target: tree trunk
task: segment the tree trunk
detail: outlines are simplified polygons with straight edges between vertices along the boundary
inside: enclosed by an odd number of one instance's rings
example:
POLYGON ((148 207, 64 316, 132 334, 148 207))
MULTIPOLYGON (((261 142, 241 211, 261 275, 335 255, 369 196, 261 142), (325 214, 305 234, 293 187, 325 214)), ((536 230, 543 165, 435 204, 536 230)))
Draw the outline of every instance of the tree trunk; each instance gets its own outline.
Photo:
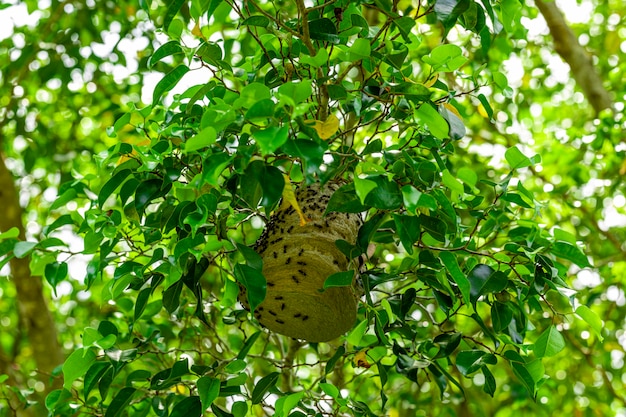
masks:
POLYGON ((579 86, 583 91, 587 99, 595 111, 596 115, 603 110, 612 107, 612 101, 608 93, 604 87, 602 81, 595 68, 591 57, 583 47, 579 43, 577 38, 567 24, 561 12, 556 5, 554 1, 545 2, 542 0, 535 0, 535 3, 544 17, 546 21, 553 39, 555 50, 570 67, 573 76, 579 86))
MULTIPOLYGON (((42 278, 30 276, 29 257, 25 257, 21 259, 15 258, 10 260, 11 280, 16 290, 16 306, 20 319, 19 325, 23 334, 28 340, 28 344, 37 367, 38 379, 46 385, 45 393, 59 386, 61 381, 50 382, 50 375, 53 369, 64 362, 64 355, 58 340, 55 324, 52 315, 47 307, 47 303, 43 290, 42 278)), ((15 226, 19 231, 19 240, 25 240, 25 230, 22 220, 23 211, 19 203, 18 194, 12 174, 8 171, 3 157, 0 157, 0 200, 3 206, 3 214, 0 218, 0 231, 7 231, 15 226)), ((31 370, 26 369, 21 372, 27 375, 31 370)), ((16 346, 22 341, 15 340, 16 346)), ((19 362, 11 365, 19 367, 19 362)))

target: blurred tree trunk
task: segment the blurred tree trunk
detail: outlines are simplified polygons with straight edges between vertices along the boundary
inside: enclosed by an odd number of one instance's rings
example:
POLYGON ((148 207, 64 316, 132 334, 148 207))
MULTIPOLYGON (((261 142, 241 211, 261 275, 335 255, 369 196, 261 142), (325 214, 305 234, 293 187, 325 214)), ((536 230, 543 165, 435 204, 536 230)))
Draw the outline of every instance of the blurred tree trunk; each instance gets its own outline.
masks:
POLYGON ((554 1, 535 0, 536 5, 545 19, 549 28, 554 44, 554 49, 570 67, 573 76, 579 86, 583 91, 587 99, 597 114, 603 110, 612 107, 612 101, 606 89, 604 88, 602 80, 594 67, 592 59, 588 52, 580 45, 576 36, 567 24, 561 12, 558 8, 554 1))
MULTIPOLYGON (((46 388, 44 394, 60 385, 61 380, 50 382, 50 375, 54 368, 61 364, 64 360, 64 354, 58 341, 56 328, 52 315, 47 306, 47 301, 44 295, 42 278, 31 276, 29 265, 29 256, 20 259, 14 258, 10 260, 11 280, 16 290, 16 298, 14 302, 20 318, 19 323, 21 333, 26 339, 37 367, 38 379, 45 384, 46 388)), ((4 157, 0 157, 0 199, 3 205, 3 214, 0 218, 0 231, 5 231, 15 227, 19 230, 19 240, 25 240, 25 230, 22 220, 23 211, 19 203, 18 192, 15 185, 14 178, 5 165, 4 157)), ((19 370, 20 363, 10 363, 4 364, 19 370)), ((15 341, 17 347, 22 342, 18 336, 15 341)), ((23 370, 22 375, 32 370, 23 370)), ((15 353, 20 350, 15 348, 15 353)))

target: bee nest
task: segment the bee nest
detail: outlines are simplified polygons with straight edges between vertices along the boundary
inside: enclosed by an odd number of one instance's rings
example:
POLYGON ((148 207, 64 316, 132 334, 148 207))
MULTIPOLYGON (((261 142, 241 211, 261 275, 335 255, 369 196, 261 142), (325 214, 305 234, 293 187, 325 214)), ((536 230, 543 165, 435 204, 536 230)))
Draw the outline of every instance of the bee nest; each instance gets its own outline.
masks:
MULTIPOLYGON (((357 214, 341 213, 330 213, 324 216, 327 204, 333 192, 341 186, 337 183, 329 183, 322 188, 317 184, 301 188, 296 193, 296 198, 307 222, 301 226, 299 214, 293 206, 283 205, 271 218, 254 248, 263 258, 263 273, 267 282, 266 298, 255 310, 254 315, 261 324, 273 331, 294 338, 315 342, 329 341, 347 332, 355 323, 358 299, 352 286, 329 288, 322 291, 325 280, 332 274, 348 270, 348 259, 335 245, 336 240, 342 239, 352 244, 356 242, 358 231, 363 219, 357 214)), ((245 288, 241 289, 239 300, 249 310, 245 288)))

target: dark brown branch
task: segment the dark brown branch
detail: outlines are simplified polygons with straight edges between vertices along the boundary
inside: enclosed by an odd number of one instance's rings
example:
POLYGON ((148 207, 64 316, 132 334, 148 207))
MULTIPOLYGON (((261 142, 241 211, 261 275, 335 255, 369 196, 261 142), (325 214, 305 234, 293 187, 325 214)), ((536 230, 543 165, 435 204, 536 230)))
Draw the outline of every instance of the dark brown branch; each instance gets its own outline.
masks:
POLYGON ((570 67, 573 76, 579 86, 583 91, 587 99, 597 114, 603 110, 612 107, 612 101, 609 94, 603 86, 602 80, 594 67, 591 56, 587 52, 580 44, 576 36, 567 24, 561 12, 553 1, 545 2, 542 0, 534 0, 537 6, 544 17, 547 23, 554 42, 554 49, 570 67))

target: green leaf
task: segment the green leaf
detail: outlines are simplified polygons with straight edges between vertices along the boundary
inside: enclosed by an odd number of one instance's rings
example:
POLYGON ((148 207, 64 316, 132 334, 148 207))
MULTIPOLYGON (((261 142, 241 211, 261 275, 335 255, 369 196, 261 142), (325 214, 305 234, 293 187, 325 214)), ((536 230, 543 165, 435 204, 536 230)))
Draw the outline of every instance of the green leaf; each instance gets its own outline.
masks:
POLYGON ((434 7, 435 14, 438 20, 442 22, 446 28, 452 27, 456 21, 457 18, 467 10, 470 4, 470 0, 437 0, 434 7))
POLYGON ((532 201, 530 202, 524 199, 524 197, 518 194, 509 192, 510 193, 507 193, 502 196, 502 200, 514 203, 522 207, 527 208, 533 208, 532 201))
POLYGON ((586 255, 582 253, 578 247, 570 244, 566 242, 559 241, 554 243, 552 247, 552 253, 556 256, 561 258, 566 259, 576 264, 578 267, 583 268, 590 267, 591 265, 586 255))
POLYGON ((163 20, 163 29, 167 32, 170 25, 172 21, 181 8, 185 2, 185 0, 171 0, 166 10, 166 13, 163 20))
POLYGON ((396 69, 401 70, 407 57, 409 52, 408 48, 404 43, 400 42, 394 42, 388 41, 386 44, 386 53, 384 57, 386 61, 396 69))
POLYGON ((324 375, 327 375, 333 371, 336 363, 346 352, 346 350, 344 346, 339 346, 336 351, 326 364, 325 367, 324 375))
POLYGON ((434 107, 427 103, 423 103, 415 112, 416 117, 427 127, 432 135, 439 139, 445 139, 449 137, 449 127, 447 122, 437 111, 434 107))
POLYGON ((295 104, 299 104, 306 101, 311 95, 313 91, 312 88, 312 80, 303 80, 297 83, 290 81, 285 83, 281 85, 278 89, 278 94, 291 98, 295 104))
POLYGON ((98 326, 98 327, 97 331, 104 337, 108 336, 109 335, 113 335, 117 337, 119 335, 119 331, 115 325, 109 321, 101 321, 98 326))
POLYGON ((463 300, 466 304, 470 304, 471 290, 471 285, 469 279, 465 275, 460 268, 458 264, 457 258, 452 252, 443 251, 439 253, 439 257, 457 285, 461 293, 463 300))
POLYGON ((475 304, 479 297, 491 293, 502 291, 508 283, 508 279, 506 275, 500 271, 495 271, 487 265, 479 264, 472 269, 468 275, 471 289, 470 295, 470 299, 473 304, 475 304))
POLYGON ((409 212, 413 214, 417 214, 419 208, 425 208, 433 211, 437 209, 437 203, 435 199, 431 196, 423 193, 417 190, 414 186, 410 185, 404 185, 401 190, 402 190, 403 202, 405 207, 409 212))
POLYGON ((132 172, 130 169, 124 169, 115 173, 102 187, 98 195, 98 204, 102 207, 111 194, 121 185, 132 172))
POLYGON ((463 184, 446 169, 442 173, 442 180, 443 184, 447 186, 451 190, 456 192, 460 194, 464 194, 464 189, 463 184))
POLYGON ((129 112, 125 113, 116 120, 112 128, 110 127, 107 128, 107 133, 111 138, 117 137, 117 132, 118 132, 122 129, 130 122, 131 118, 131 114, 132 113, 129 112))
POLYGON ((374 181, 356 176, 354 178, 354 188, 359 199, 362 205, 363 204, 368 194, 378 186, 374 181))
POLYGON ((240 350, 237 356, 237 359, 244 359, 253 345, 262 333, 262 331, 258 331, 253 334, 247 338, 244 344, 240 350))
POLYGON ((505 157, 507 161, 513 170, 525 167, 531 166, 541 161, 540 155, 536 155, 531 158, 526 157, 519 149, 517 146, 513 146, 505 151, 505 157))
POLYGON ((275 104, 273 100, 268 98, 258 101, 251 106, 245 115, 245 119, 254 122, 261 122, 269 118, 273 117, 275 109, 275 104))
POLYGON ((237 248, 243 256, 245 260, 247 265, 251 267, 260 271, 262 270, 263 264, 262 257, 255 251, 251 248, 241 244, 237 243, 237 248))
POLYGON ((472 169, 467 167, 462 167, 458 169, 457 174, 458 179, 470 187, 475 190, 478 179, 476 172, 472 169))
POLYGON ((576 245, 577 240, 575 235, 564 230, 560 228, 556 228, 552 230, 554 235, 555 240, 569 243, 573 245, 576 245))
POLYGON ((136 391, 136 388, 130 387, 124 387, 116 394, 107 408, 106 412, 104 417, 115 417, 121 414, 123 410, 125 410, 129 403, 133 395, 136 391))
POLYGON ((525 363, 512 361, 511 360, 510 365, 515 375, 522 383, 532 397, 535 398, 536 392, 535 382, 532 376, 526 367, 525 363))
POLYGON ((180 297, 184 284, 182 280, 178 280, 172 284, 163 292, 162 301, 163 306, 167 312, 171 314, 175 312, 178 308, 180 304, 180 297))
POLYGON ((191 152, 196 151, 200 149, 209 147, 216 141, 217 137, 217 133, 213 127, 206 127, 196 134, 187 140, 184 147, 185 152, 191 152))
POLYGON ((210 405, 217 399, 220 393, 220 379, 206 376, 202 376, 197 381, 197 386, 199 395, 203 410, 207 410, 210 405))
POLYGON ((147 381, 152 377, 152 373, 146 370, 143 370, 139 369, 141 370, 132 371, 126 378, 126 385, 129 386, 135 381, 143 383, 143 382, 147 381))
POLYGON ((274 388, 280 376, 280 372, 273 372, 259 380, 256 384, 252 392, 251 399, 252 404, 259 404, 263 399, 266 393, 273 388, 274 388))
POLYGON ((179 41, 172 40, 160 46, 153 54, 149 59, 147 63, 148 68, 152 68, 157 62, 166 57, 176 54, 182 54, 184 53, 181 46, 179 41))
POLYGON ((161 179, 152 179, 141 182, 135 192, 135 208, 139 215, 143 215, 145 208, 156 198, 161 194, 162 188, 163 183, 161 179))
POLYGON ((404 248, 409 254, 413 254, 413 244, 418 241, 421 233, 419 217, 412 216, 393 214, 394 222, 397 234, 404 248))
MULTIPOLYGON (((2 233, 0 233, 0 241, 7 239, 11 239, 16 238, 19 236, 19 229, 16 227, 11 227, 10 229, 2 233)), ((68 215, 64 215, 63 218, 66 219, 68 215)), ((53 223, 53 226, 58 220, 53 223)), ((71 217, 70 215, 70 219, 71 221, 71 217)), ((50 229, 45 229, 48 230, 50 229)))
POLYGON ((513 313, 511 309, 507 304, 496 301, 491 307, 491 313, 493 329, 497 332, 501 332, 507 328, 511 322, 513 318, 513 313))
POLYGON ((209 127, 214 128, 216 132, 221 132, 234 122, 237 117, 233 107, 226 105, 217 105, 207 108, 201 118, 200 128, 203 129, 209 127))
MULTIPOLYGON (((66 214, 61 216, 54 221, 50 224, 44 227, 43 231, 44 235, 46 235, 62 226, 70 224, 74 224, 74 220, 70 214, 66 214)), ((17 228, 13 228, 8 231, 0 235, 0 241, 2 240, 4 235, 10 236, 13 232, 14 229, 17 230, 17 228)))
POLYGON ((97 361, 91 365, 89 369, 86 373, 84 377, 84 385, 83 396, 86 401, 92 389, 98 384, 100 380, 107 370, 109 370, 112 366, 110 362, 97 361))
POLYGON ((484 376, 485 380, 483 387, 483 391, 493 397, 495 392, 496 387, 496 383, 495 378, 493 375, 485 365, 481 369, 484 376))
POLYGON ((249 108, 258 101, 271 98, 270 88, 263 84, 258 82, 254 82, 247 85, 241 90, 240 97, 235 100, 233 107, 237 109, 242 108, 249 108))
POLYGON ((364 59, 369 58, 371 54, 371 50, 370 41, 366 39, 362 38, 357 38, 354 42, 348 49, 350 56, 350 60, 355 61, 364 59))
POLYGON ((538 358, 554 356, 563 350, 565 346, 565 340, 561 334, 553 324, 542 333, 535 343, 533 349, 538 358))
POLYGON ((271 126, 264 129, 260 129, 256 131, 252 135, 259 146, 262 154, 265 155, 272 153, 286 142, 288 138, 289 130, 288 126, 276 127, 278 126, 271 126))
POLYGON ((508 33, 513 33, 515 29, 519 22, 522 6, 520 2, 516 0, 503 0, 501 4, 499 16, 505 29, 508 33))
POLYGON ((440 358, 449 357, 459 345, 462 339, 462 334, 457 332, 453 333, 447 333, 436 336, 433 340, 434 343, 439 346, 439 351, 435 357, 435 359, 440 358))
POLYGON ((234 417, 245 417, 247 416, 248 406, 246 402, 244 401, 237 401, 232 405, 231 410, 231 411, 234 417))
POLYGON ((152 103, 154 107, 161 98, 163 94, 175 87, 180 80, 190 69, 185 65, 181 64, 175 68, 167 74, 159 81, 155 87, 153 94, 152 103))
POLYGON ((76 189, 72 188, 65 190, 52 204, 51 203, 50 210, 55 210, 66 205, 69 202, 75 199, 77 195, 77 193, 76 189))
POLYGON ((221 152, 211 155, 203 161, 203 167, 202 178, 206 184, 216 187, 219 185, 219 179, 221 174, 227 166, 229 166, 234 157, 225 152, 221 152))
POLYGON ((438 218, 421 214, 420 213, 419 220, 420 218, 420 223, 423 229, 430 234, 430 236, 437 240, 441 242, 446 242, 447 229, 446 225, 443 221, 438 218))
POLYGON ((320 18, 318 19, 314 19, 309 21, 309 27, 310 35, 311 39, 326 41, 337 44, 340 43, 340 39, 337 35, 337 29, 334 23, 331 19, 327 18, 320 18))
POLYGON ((89 370, 91 366, 96 360, 96 354, 92 349, 86 348, 78 348, 72 352, 68 358, 65 361, 62 368, 64 377, 64 388, 71 389, 72 383, 77 379, 83 376, 89 370))
POLYGON ((348 271, 334 273, 327 277, 323 284, 323 288, 325 289, 334 287, 338 287, 351 286, 353 282, 355 273, 353 269, 348 271))
POLYGON ((31 242, 22 241, 15 243, 13 250, 15 257, 19 259, 24 258, 29 255, 32 251, 38 244, 38 242, 31 242))
POLYGON ((296 406, 305 395, 305 391, 301 391, 280 397, 276 402, 276 417, 287 417, 292 409, 296 407, 296 406))
POLYGON ((494 365, 497 363, 497 359, 495 355, 481 350, 471 350, 469 351, 462 351, 458 353, 456 361, 457 367, 462 374, 467 377, 479 370, 486 364, 494 365))
MULTIPOLYGON (((373 177, 369 177, 368 181, 371 181, 377 186, 368 193, 365 199, 365 205, 377 208, 383 210, 394 210, 399 208, 402 206, 403 198, 400 188, 395 181, 388 180, 383 176, 377 176, 373 177)), ((356 183, 356 177, 355 179, 355 185, 356 183)))
POLYGON ((281 198, 285 184, 285 180, 282 172, 276 167, 267 164, 263 161, 257 160, 250 163, 246 169, 244 177, 241 181, 242 195, 251 205, 255 206, 260 203, 262 206, 270 208, 281 198), (261 196, 258 192, 259 187, 262 192, 261 196), (259 196, 261 199, 259 203, 259 196))
POLYGON ((247 18, 242 22, 241 21, 241 25, 248 26, 252 26, 265 27, 269 26, 270 22, 270 19, 264 15, 254 15, 247 18))
POLYGON ((367 21, 361 14, 353 13, 351 14, 350 15, 350 20, 353 28, 354 27, 361 28, 360 32, 359 33, 360 36, 366 36, 369 30, 369 25, 367 21))
POLYGON ((324 393, 333 398, 336 399, 341 397, 339 389, 335 386, 333 384, 324 382, 320 382, 320 387, 323 391, 324 393))
POLYGON ((222 59, 223 55, 222 50, 219 45, 212 42, 203 42, 196 51, 196 55, 198 55, 202 60, 214 63, 222 59))
POLYGON ((142 315, 149 300, 152 290, 151 288, 143 288, 138 294, 135 304, 134 317, 134 321, 137 321, 142 315))
POLYGON ((60 262, 56 261, 46 265, 44 274, 46 279, 53 289, 56 296, 56 286, 67 277, 68 271, 68 266, 66 262, 60 262))
POLYGON ((216 417, 234 417, 234 415, 225 411, 220 408, 215 405, 217 404, 212 404, 211 407, 212 412, 214 413, 216 417))
MULTIPOLYGON (((462 55, 462 49, 458 46, 454 44, 443 44, 434 48, 429 55, 423 57, 423 61, 431 65, 435 71, 440 71, 451 72, 456 70, 466 63, 468 59, 462 55)), ((436 4, 440 4, 439 0, 436 4)), ((470 0, 464 0, 467 2, 470 0)))
MULTIPOLYGON (((478 94, 478 98, 482 105, 490 120, 493 119, 493 110, 488 100, 483 94, 478 94)), ((490 0, 484 0, 488 2, 490 0)))
POLYGON ((360 201, 359 197, 357 196, 354 183, 344 185, 333 193, 326 209, 325 214, 331 213, 333 211, 349 213, 359 213, 365 211, 366 207, 360 201))
POLYGON ((245 360, 235 359, 227 364, 225 368, 226 372, 230 373, 231 374, 237 374, 241 371, 246 368, 247 365, 245 360))
POLYGON ((406 42, 410 41, 409 35, 412 29, 416 26, 416 20, 408 16, 404 16, 393 20, 392 22, 398 29, 403 38, 406 42))
POLYGON ((252 312, 253 312, 260 303, 265 299, 267 283, 265 278, 261 272, 247 265, 241 264, 237 264, 234 269, 234 273, 236 278, 247 290, 248 303, 252 312))
POLYGON ((176 404, 169 415, 169 417, 199 417, 203 415, 203 406, 198 396, 190 396, 185 398, 176 404))
POLYGON ((368 327, 368 320, 366 319, 361 321, 358 325, 354 327, 346 337, 347 342, 353 345, 358 346, 366 332, 368 327))
POLYGON ((312 66, 318 68, 324 65, 328 62, 329 56, 329 52, 324 48, 319 49, 314 57, 308 55, 302 54, 300 58, 301 63, 312 66))
POLYGON ((601 342, 603 341, 603 337, 602 332, 604 327, 602 321, 595 312, 585 305, 580 305, 582 306, 577 307, 575 313, 590 326, 601 342))

